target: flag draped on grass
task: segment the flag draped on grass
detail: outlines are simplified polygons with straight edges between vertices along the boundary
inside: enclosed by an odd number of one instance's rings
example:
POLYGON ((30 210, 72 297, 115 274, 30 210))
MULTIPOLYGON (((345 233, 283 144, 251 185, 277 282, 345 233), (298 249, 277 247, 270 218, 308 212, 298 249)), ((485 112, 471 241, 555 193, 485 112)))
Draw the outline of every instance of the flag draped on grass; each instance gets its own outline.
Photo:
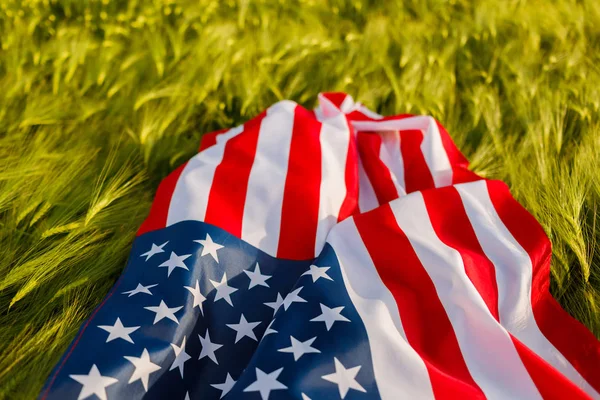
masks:
POLYGON ((85 323, 47 381, 40 399, 138 399, 305 399, 600 398, 600 344, 586 328, 563 311, 549 293, 550 242, 535 219, 513 199, 504 183, 483 179, 467 169, 468 163, 440 124, 431 117, 406 115, 382 118, 342 93, 321 94, 319 107, 312 112, 290 101, 281 101, 242 126, 205 135, 200 152, 166 178, 159 187, 150 215, 141 227, 122 277, 85 323))

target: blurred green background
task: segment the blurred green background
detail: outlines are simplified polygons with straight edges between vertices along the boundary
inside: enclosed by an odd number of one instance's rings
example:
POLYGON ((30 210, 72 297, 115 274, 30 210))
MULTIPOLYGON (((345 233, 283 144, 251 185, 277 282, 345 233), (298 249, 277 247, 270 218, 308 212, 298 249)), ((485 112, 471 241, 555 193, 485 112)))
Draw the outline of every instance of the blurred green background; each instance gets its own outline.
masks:
POLYGON ((353 0, 256 1, 162 0, 2 0, 0 10, 0 398, 35 398, 47 375, 84 320, 112 286, 124 266, 135 232, 147 213, 157 184, 168 172, 195 153, 202 133, 241 123, 284 97, 313 108, 319 91, 345 91, 378 112, 431 114, 442 122, 480 175, 507 181, 517 199, 537 217, 553 242, 552 292, 564 307, 600 337, 600 125, 600 1, 587 1, 353 0))

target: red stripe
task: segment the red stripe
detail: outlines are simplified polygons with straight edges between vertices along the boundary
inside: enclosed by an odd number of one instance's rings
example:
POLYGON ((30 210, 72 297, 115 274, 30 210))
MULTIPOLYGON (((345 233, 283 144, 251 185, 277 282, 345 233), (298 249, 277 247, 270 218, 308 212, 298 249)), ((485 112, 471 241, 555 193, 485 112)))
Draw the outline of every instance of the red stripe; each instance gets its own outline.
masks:
POLYGON ((437 121, 436 122, 440 135, 443 146, 445 149, 449 159, 450 163, 453 167, 462 167, 466 168, 469 164, 468 160, 460 151, 453 141, 451 137, 445 128, 437 121))
POLYGON ((229 130, 229 128, 225 128, 217 131, 211 132, 204 134, 201 138, 201 144, 199 150, 199 152, 204 150, 216 144, 217 136, 221 135, 229 130))
POLYGON ((375 120, 368 116, 357 110, 355 110, 346 115, 349 121, 373 121, 375 120))
POLYGON ((376 133, 370 132, 358 132, 358 147, 365 171, 372 185, 379 203, 384 204, 399 197, 397 189, 392 179, 392 175, 387 166, 383 162, 380 157, 380 151, 382 143, 382 137, 376 133))
POLYGON ((454 187, 445 187, 434 190, 429 190, 422 192, 432 225, 438 237, 443 243, 459 252, 463 261, 466 274, 480 294, 495 319, 499 321, 498 300, 498 290, 495 273, 495 268, 492 262, 485 256, 466 212, 459 193, 454 187))
POLYGON ((347 133, 349 137, 348 151, 346 160, 345 173, 346 196, 343 201, 338 215, 338 222, 343 220, 356 213, 359 212, 358 205, 359 182, 358 175, 358 151, 356 143, 356 133, 346 119, 346 123, 348 127, 347 133))
POLYGON ((453 167, 453 184, 465 183, 470 182, 477 181, 483 179, 482 177, 464 167, 453 167))
POLYGON ((338 108, 340 108, 341 105, 348 95, 346 93, 340 92, 327 92, 322 95, 338 108))
POLYGON ((442 143, 447 155, 453 171, 453 184, 465 183, 482 179, 478 175, 473 172, 468 170, 469 161, 460 151, 445 128, 437 121, 436 122, 439 130, 442 143))
POLYGON ((417 116, 413 114, 397 114, 399 115, 387 116, 386 116, 381 119, 375 121, 382 121, 399 120, 409 118, 417 116))
POLYGON ((568 399, 590 399, 590 397, 561 373, 513 336, 509 335, 524 365, 527 370, 541 395, 545 399, 555 399, 559 400, 568 399))
MULTIPOLYGON (((447 187, 434 190, 429 190, 422 193, 434 229, 440 240, 448 246, 458 251, 463 261, 467 275, 486 304, 493 317, 499 322, 498 299, 498 291, 494 265, 487 257, 481 247, 467 214, 458 191, 453 187, 447 187)), ((520 357, 532 380, 544 398, 555 398, 559 399, 572 398, 587 398, 584 392, 553 367, 511 335, 509 335, 520 357)))
POLYGON ((166 227, 169 208, 172 196, 179 178, 183 170, 187 164, 186 162, 168 175, 160 184, 157 190, 149 215, 140 227, 137 233, 138 236, 148 232, 166 227))
POLYGON ((353 121, 380 121, 395 120, 402 119, 415 116, 411 114, 399 114, 399 115, 383 117, 378 119, 375 119, 363 113, 359 110, 355 110, 347 114, 348 120, 353 121))
POLYGON ((513 198, 505 184, 499 181, 488 181, 487 185, 491 200, 500 218, 516 240, 529 255, 532 262, 533 269, 531 302, 535 319, 539 328, 544 335, 560 352, 596 391, 600 391, 600 343, 586 327, 566 313, 549 293, 549 275, 551 252, 551 246, 549 241, 541 227, 530 213, 526 210, 513 198))
POLYGON ((287 174, 284 191, 282 209, 280 234, 277 254, 277 258, 296 259, 309 259, 315 255, 315 240, 317 229, 321 179, 321 154, 320 139, 321 123, 311 117, 307 110, 298 106, 295 111, 287 174))
POLYGON ((205 222, 219 227, 236 236, 241 238, 242 222, 250 172, 254 161, 263 114, 245 125, 244 131, 226 142, 222 161, 216 168, 209 196, 205 218, 205 222))
POLYGON ((410 344, 424 360, 436 399, 485 398, 484 394, 472 378, 461 353, 456 336, 449 319, 438 296, 434 285, 411 245, 407 237, 397 224, 391 208, 386 204, 368 213, 355 216, 355 222, 359 233, 372 259, 383 282, 393 295, 397 304, 407 339, 410 344))
POLYGON ((421 148, 424 136, 420 130, 407 130, 400 132, 400 145, 402 157, 404 162, 405 178, 405 185, 407 193, 426 189, 435 188, 434 181, 421 148))

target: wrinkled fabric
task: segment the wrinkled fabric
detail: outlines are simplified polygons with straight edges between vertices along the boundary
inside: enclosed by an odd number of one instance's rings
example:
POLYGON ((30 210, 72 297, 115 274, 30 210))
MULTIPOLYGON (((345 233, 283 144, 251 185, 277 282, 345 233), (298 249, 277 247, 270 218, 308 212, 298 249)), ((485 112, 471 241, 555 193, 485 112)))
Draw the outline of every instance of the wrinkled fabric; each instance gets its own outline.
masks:
POLYGON ((82 327, 39 394, 41 399, 98 398, 250 399, 545 398, 600 398, 600 344, 592 334, 563 310, 549 293, 550 243, 537 221, 513 199, 503 182, 482 179, 468 169, 468 163, 439 122, 428 116, 401 115, 383 118, 341 92, 320 94, 318 108, 312 112, 291 101, 281 101, 241 126, 204 135, 200 152, 164 179, 157 192, 150 214, 139 230, 124 274, 82 327))

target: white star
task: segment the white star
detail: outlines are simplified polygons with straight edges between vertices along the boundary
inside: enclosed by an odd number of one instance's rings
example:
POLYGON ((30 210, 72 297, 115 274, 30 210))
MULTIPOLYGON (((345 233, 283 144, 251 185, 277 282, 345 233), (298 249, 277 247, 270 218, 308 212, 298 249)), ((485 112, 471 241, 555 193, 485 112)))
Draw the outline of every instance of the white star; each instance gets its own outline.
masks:
POLYGON ((211 342, 208 330, 207 328, 206 335, 204 338, 200 335, 198 335, 201 343, 202 348, 201 353, 199 357, 199 360, 205 357, 209 357, 213 362, 218 365, 218 362, 215 353, 216 350, 220 349, 223 345, 211 342))
POLYGON ((229 286, 228 287, 227 279, 227 275, 225 272, 220 282, 209 280, 216 290, 216 294, 214 299, 214 303, 215 302, 221 299, 225 299, 226 302, 233 306, 233 304, 230 295, 239 289, 229 286))
POLYGON ((280 352, 293 353, 294 359, 296 361, 301 358, 304 354, 313 353, 321 353, 321 351, 311 346, 316 339, 316 336, 304 342, 300 342, 292 336, 290 336, 291 342, 291 346, 277 350, 280 352))
POLYGON ((211 384, 211 386, 217 389, 222 391, 220 398, 223 398, 232 388, 236 382, 230 375, 228 372, 227 375, 225 382, 220 384, 211 384))
POLYGON ((180 323, 174 314, 184 307, 182 306, 169 308, 162 299, 159 306, 155 306, 143 307, 148 310, 156 313, 153 325, 165 318, 167 318, 173 321, 178 324, 180 323))
POLYGON ((296 302, 301 303, 307 302, 307 301, 299 296, 299 292, 304 288, 300 287, 295 290, 291 292, 287 295, 283 301, 283 306, 286 311, 291 305, 291 304, 296 302))
POLYGON ((124 358, 131 362, 135 367, 135 369, 128 383, 130 384, 138 380, 141 380, 143 387, 147 393, 148 385, 149 375, 161 369, 161 367, 151 362, 148 351, 145 347, 140 357, 123 356, 124 358))
POLYGON ((188 267, 187 267, 183 261, 192 256, 189 254, 178 256, 175 252, 171 252, 169 260, 166 261, 159 265, 159 267, 168 267, 168 278, 175 268, 181 268, 189 271, 188 267))
POLYGON ((352 368, 346 369, 338 359, 334 358, 336 372, 334 373, 322 376, 322 379, 326 380, 333 383, 337 384, 340 394, 341 399, 344 399, 350 389, 352 389, 366 393, 366 390, 357 382, 355 378, 362 366, 357 366, 352 368))
POLYGON ((201 293, 199 287, 199 283, 197 279, 195 287, 184 286, 184 288, 188 290, 193 296, 194 300, 193 301, 193 308, 197 306, 200 310, 200 311, 203 316, 203 311, 202 304, 206 299, 201 293))
POLYGON ((113 326, 105 325, 99 325, 98 327, 110 333, 107 338, 106 343, 119 338, 129 342, 134 344, 134 342, 129 335, 133 332, 140 328, 140 326, 124 327, 120 319, 121 318, 117 318, 113 326))
POLYGON ((144 286, 139 283, 135 289, 129 291, 123 292, 121 293, 124 294, 128 294, 128 298, 136 294, 141 293, 152 295, 152 294, 149 289, 154 287, 158 285, 156 284, 145 286, 144 286))
POLYGON ((332 267, 319 267, 315 265, 311 265, 309 270, 303 273, 302 276, 306 275, 310 275, 312 278, 313 283, 317 281, 320 278, 322 278, 333 281, 333 280, 327 273, 327 271, 332 267))
POLYGON ((236 335, 235 344, 244 337, 249 337, 257 342, 257 339, 253 331, 253 329, 257 327, 262 321, 254 322, 248 322, 245 318, 241 313, 240 322, 236 324, 226 324, 227 326, 236 331, 236 335))
POLYGON ((176 357, 171 366, 169 370, 170 371, 176 368, 179 368, 182 379, 184 376, 184 363, 191 358, 185 351, 186 341, 186 336, 184 336, 181 346, 177 346, 177 345, 171 342, 171 347, 173 348, 176 357))
POLYGON ((275 321, 275 319, 273 319, 268 326, 264 333, 262 338, 261 339, 270 334, 274 333, 278 333, 279 332, 271 328, 273 324, 275 321))
POLYGON ((254 271, 243 270, 243 272, 247 274, 250 279, 249 288, 250 289, 256 286, 262 286, 269 287, 269 285, 265 282, 273 276, 263 275, 262 276, 259 265, 257 262, 254 271))
POLYGON ((267 302, 263 304, 267 306, 273 309, 273 315, 275 315, 280 306, 283 304, 283 299, 280 293, 278 293, 277 296, 276 300, 273 302, 267 302))
POLYGON ((69 375, 70 378, 83 385, 79 395, 78 400, 82 400, 94 395, 95 395, 102 400, 107 400, 107 397, 105 388, 118 382, 118 379, 101 375, 96 365, 94 364, 87 375, 69 375))
POLYGON ((311 400, 306 394, 302 393, 301 392, 302 400, 311 400))
POLYGON ((201 257, 210 254, 217 263, 219 262, 218 258, 217 251, 225 247, 214 242, 209 234, 207 233, 206 239, 202 240, 195 240, 193 241, 200 244, 203 246, 202 250, 201 257))
POLYGON ((186 395, 184 399, 185 400, 190 400, 189 392, 186 391, 186 395))
POLYGON ((154 255, 159 253, 163 253, 164 252, 163 248, 167 243, 168 245, 168 241, 158 246, 157 245, 153 243, 150 250, 140 255, 140 257, 146 257, 145 261, 146 261, 154 255))
POLYGON ((341 312, 344 308, 343 306, 332 308, 328 307, 321 303, 320 306, 322 313, 318 316, 309 321, 321 321, 325 322, 327 330, 329 331, 335 322, 338 321, 350 322, 350 320, 342 315, 341 316, 341 312))
POLYGON ((271 391, 276 390, 287 389, 287 386, 276 380, 282 371, 283 367, 268 374, 267 374, 258 368, 254 368, 256 369, 257 380, 250 385, 244 389, 244 392, 260 392, 262 400, 268 400, 271 391))

